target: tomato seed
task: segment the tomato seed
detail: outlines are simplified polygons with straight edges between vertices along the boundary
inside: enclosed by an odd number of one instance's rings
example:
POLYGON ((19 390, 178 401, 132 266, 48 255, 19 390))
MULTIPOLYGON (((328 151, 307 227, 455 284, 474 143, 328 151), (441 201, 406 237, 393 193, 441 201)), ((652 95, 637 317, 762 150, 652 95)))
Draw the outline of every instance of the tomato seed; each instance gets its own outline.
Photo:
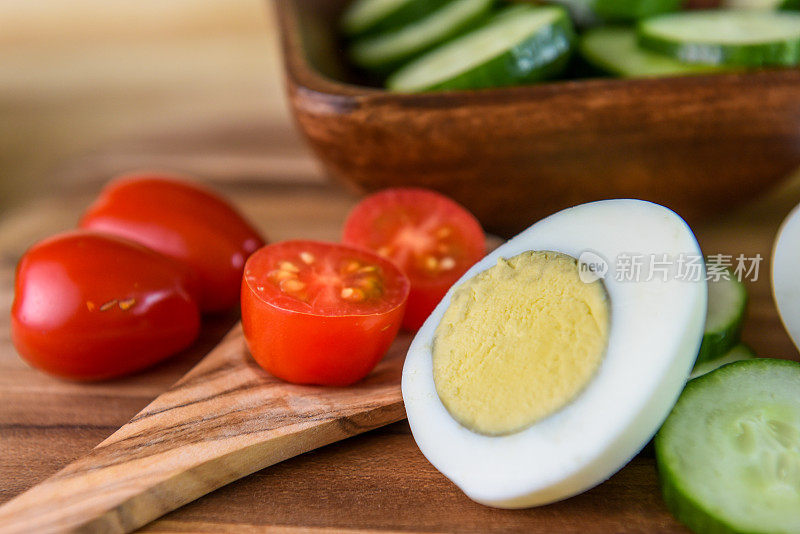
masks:
POLYGON ((100 311, 106 311, 110 309, 116 305, 118 301, 115 299, 105 303, 100 307, 100 311))
POLYGON ((350 274, 355 272, 359 270, 362 266, 363 265, 359 262, 355 261, 350 261, 345 267, 344 271, 346 274, 350 274))
POLYGON ((364 300, 364 292, 358 288, 347 287, 341 290, 341 296, 343 299, 355 302, 362 301, 364 300))
POLYGON ((433 271, 437 269, 439 264, 438 260, 435 257, 431 256, 427 256, 425 259, 425 266, 428 270, 433 271))
POLYGON ((280 285, 281 290, 285 292, 297 292, 306 288, 306 284, 296 279, 288 279, 281 282, 280 285))
POLYGON ((370 277, 368 278, 364 278, 357 281, 356 283, 359 287, 364 289, 370 291, 374 290, 378 288, 380 284, 379 280, 374 277, 370 277))
POLYGON ((287 261, 284 261, 279 264, 280 269, 284 271, 290 271, 288 272, 298 273, 299 269, 296 265, 292 263, 287 261))
POLYGON ((127 300, 121 301, 119 303, 119 307, 124 311, 126 311, 132 307, 133 307, 136 302, 136 298, 132 298, 127 300))
POLYGON ((297 274, 286 270, 273 270, 268 273, 268 277, 274 281, 274 282, 279 283, 284 281, 288 279, 292 279, 297 277, 297 274))
POLYGON ((444 257, 439 263, 440 268, 443 270, 449 270, 453 269, 456 265, 456 264, 455 260, 451 257, 444 257))
POLYGON ((300 258, 304 263, 309 265, 313 263, 315 261, 315 257, 310 253, 306 251, 304 251, 299 254, 300 258))

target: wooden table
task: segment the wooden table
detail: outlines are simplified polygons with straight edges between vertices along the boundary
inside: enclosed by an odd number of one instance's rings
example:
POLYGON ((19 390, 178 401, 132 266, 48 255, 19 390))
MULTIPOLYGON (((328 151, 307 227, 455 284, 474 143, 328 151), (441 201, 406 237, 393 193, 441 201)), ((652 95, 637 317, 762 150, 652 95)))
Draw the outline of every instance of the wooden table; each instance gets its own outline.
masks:
MULTIPOLYGON (((229 196, 274 241, 293 237, 337 240, 343 218, 356 199, 324 178, 295 135, 257 123, 218 124, 214 129, 186 129, 133 140, 69 163, 57 175, 59 188, 5 217, 0 224, 0 484, 0 503, 9 499, 53 473, 100 442, 190 368, 224 333, 236 317, 220 317, 207 321, 202 338, 194 348, 146 372, 115 382, 84 384, 59 381, 28 368, 17 356, 10 342, 8 309, 12 300, 13 266, 28 244, 51 233, 70 227, 107 178, 116 172, 144 166, 192 171, 229 196)), ((150 532, 176 532, 255 531, 268 526, 282 532, 320 532, 352 530, 583 532, 683 532, 661 502, 652 452, 646 450, 606 483, 584 494, 560 503, 531 510, 509 511, 491 509, 471 502, 424 459, 403 422, 300 456, 240 480, 170 514, 144 528, 150 532)), ((795 192, 785 192, 722 220, 697 229, 705 253, 764 255, 759 281, 750 284, 751 301, 743 338, 761 355, 797 358, 795 349, 779 322, 769 292, 768 272, 771 243, 781 218, 798 198, 795 192)))

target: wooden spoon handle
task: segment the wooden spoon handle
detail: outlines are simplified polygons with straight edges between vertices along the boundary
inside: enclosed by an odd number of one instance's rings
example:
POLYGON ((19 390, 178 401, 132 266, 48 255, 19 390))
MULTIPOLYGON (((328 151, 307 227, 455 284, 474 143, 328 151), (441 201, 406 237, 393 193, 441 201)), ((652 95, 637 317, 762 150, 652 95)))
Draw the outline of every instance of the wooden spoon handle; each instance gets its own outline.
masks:
POLYGON ((217 488, 270 465, 330 443, 405 418, 400 391, 400 374, 408 338, 398 339, 389 354, 366 380, 351 388, 326 388, 286 384, 268 375, 254 363, 247 352, 240 324, 236 325, 220 344, 170 389, 84 457, 72 463, 48 479, 0 507, 0 532, 12 533, 80 531, 85 532, 129 532, 217 488))

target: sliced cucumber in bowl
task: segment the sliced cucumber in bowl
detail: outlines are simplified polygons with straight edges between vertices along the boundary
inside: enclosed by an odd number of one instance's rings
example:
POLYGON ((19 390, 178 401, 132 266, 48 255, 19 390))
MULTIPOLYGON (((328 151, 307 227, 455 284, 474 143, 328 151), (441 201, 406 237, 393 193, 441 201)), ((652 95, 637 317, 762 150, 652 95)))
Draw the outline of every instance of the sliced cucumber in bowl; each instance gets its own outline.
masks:
POLYGON ((643 49, 638 46, 636 32, 632 28, 608 26, 587 30, 582 36, 579 42, 579 48, 582 55, 591 65, 608 73, 623 77, 648 77, 673 76, 719 72, 724 70, 718 66, 684 63, 662 54, 643 49))
POLYGON ((655 15, 679 10, 683 0, 545 0, 546 2, 561 5, 567 8, 577 25, 584 27, 606 22, 618 23, 634 21, 655 15))
POLYGON ((732 363, 689 382, 674 408, 655 438, 655 450, 664 499, 671 512, 696 533, 796 533, 800 530, 800 362, 771 359, 754 359, 732 363))
POLYGON ((554 77, 562 72, 567 65, 575 37, 574 30, 565 9, 554 6, 538 7, 519 5, 504 9, 485 25, 439 47, 414 60, 389 77, 387 87, 392 90, 406 92, 465 89, 508 86, 533 82, 554 77))
POLYGON ((353 0, 344 12, 340 21, 341 28, 344 33, 350 35, 358 35, 390 31, 415 21, 426 16, 432 11, 448 2, 450 0, 353 0))
POLYGON ((758 66, 769 65, 793 66, 800 63, 800 13, 788 11, 736 10, 710 10, 678 13, 658 16, 640 22, 638 26, 638 39, 640 46, 672 57, 682 62, 722 65, 758 66))
POLYGON ((594 8, 595 0, 545 0, 545 3, 557 5, 564 7, 568 12, 576 26, 583 28, 594 26, 600 22, 594 8))
POLYGON ((660 14, 678 11, 681 7, 683 0, 594 0, 594 10, 601 19, 612 21, 632 21, 660 14))
POLYGON ((796 9, 800 8, 800 0, 725 0, 723 3, 723 7, 736 9, 769 9, 773 10, 780 9, 796 9))
POLYGON ((387 71, 447 40, 456 36, 487 18, 494 3, 493 0, 453 0, 415 22, 404 26, 396 30, 362 38, 353 43, 350 49, 350 56, 355 64, 365 68, 381 71, 387 71))

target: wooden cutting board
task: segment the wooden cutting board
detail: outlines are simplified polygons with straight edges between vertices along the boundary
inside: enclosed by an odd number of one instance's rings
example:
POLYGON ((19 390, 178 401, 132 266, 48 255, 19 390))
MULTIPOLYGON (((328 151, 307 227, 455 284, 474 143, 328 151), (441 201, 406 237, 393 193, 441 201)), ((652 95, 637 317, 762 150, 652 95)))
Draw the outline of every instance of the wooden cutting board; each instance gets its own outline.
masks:
MULTIPOLYGON (((356 200, 339 187, 326 182, 296 139, 259 128, 257 124, 242 124, 201 134, 179 132, 172 138, 152 138, 114 147, 72 163, 58 175, 60 187, 49 197, 39 199, 5 215, 0 223, 0 311, 0 367, 0 504, 39 483, 104 440, 182 376, 212 347, 237 320, 233 316, 207 320, 201 340, 190 350, 150 370, 122 380, 97 384, 80 384, 56 380, 28 368, 16 355, 9 339, 8 311, 12 297, 13 268, 24 248, 40 237, 70 227, 106 178, 117 171, 144 166, 194 172, 228 195, 273 240, 292 238, 337 239, 343 219, 356 200)), ((269 526, 283 532, 326 532, 381 530, 432 532, 436 531, 617 532, 684 532, 662 505, 652 453, 646 450, 606 483, 582 495, 557 504, 529 510, 495 510, 473 503, 429 465, 415 445, 406 423, 400 422, 302 455, 264 469, 197 500, 144 527, 145 532, 212 532, 238 529, 248 532, 269 526)), ((790 190, 729 217, 696 229, 705 253, 763 255, 759 280, 749 285, 751 301, 743 338, 762 356, 799 357, 779 322, 769 293, 768 274, 771 243, 780 220, 800 196, 790 190)), ((43 512, 53 503, 42 502, 43 512)))
POLYGON ((129 532, 228 483, 283 460, 405 418, 398 384, 410 335, 400 335, 384 358, 367 378, 348 388, 318 387, 289 384, 266 374, 249 355, 240 322, 236 324, 216 347, 175 384, 84 457, 72 463, 47 480, 0 507, 0 531, 19 534, 73 530, 92 532, 129 532))

